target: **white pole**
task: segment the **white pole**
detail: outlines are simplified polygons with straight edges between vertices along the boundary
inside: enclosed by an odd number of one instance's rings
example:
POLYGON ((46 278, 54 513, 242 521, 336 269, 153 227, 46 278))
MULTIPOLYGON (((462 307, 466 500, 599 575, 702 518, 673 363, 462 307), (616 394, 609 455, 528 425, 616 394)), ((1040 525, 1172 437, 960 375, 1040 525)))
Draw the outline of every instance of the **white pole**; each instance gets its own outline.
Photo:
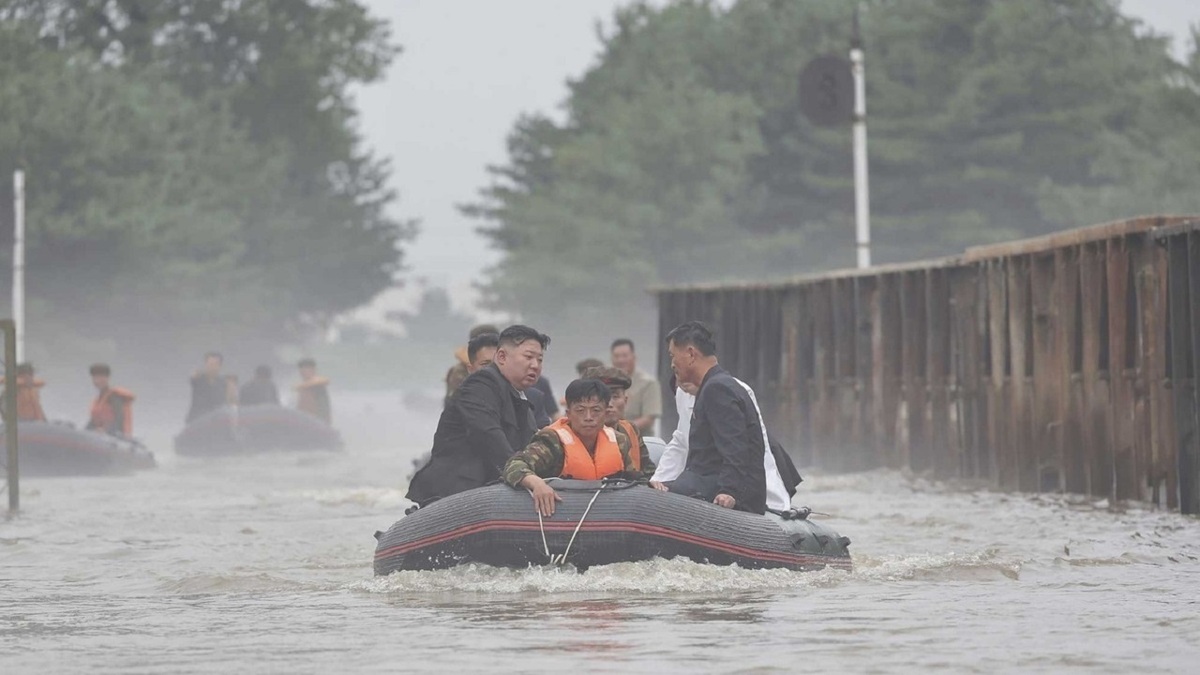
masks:
MULTIPOLYGON (((25 256, 24 244, 25 226, 24 171, 16 170, 13 177, 14 195, 14 239, 13 262, 13 291, 12 306, 16 332, 16 357, 19 364, 24 358, 25 313, 24 280, 25 256)), ((8 366, 14 367, 15 363, 8 366)))
MULTIPOLYGON (((857 264, 859 268, 866 268, 871 266, 870 245, 870 226, 868 172, 864 59, 864 53, 856 37, 850 53, 855 92, 853 127, 853 138, 857 264)), ((857 34, 857 13, 855 29, 857 34)))

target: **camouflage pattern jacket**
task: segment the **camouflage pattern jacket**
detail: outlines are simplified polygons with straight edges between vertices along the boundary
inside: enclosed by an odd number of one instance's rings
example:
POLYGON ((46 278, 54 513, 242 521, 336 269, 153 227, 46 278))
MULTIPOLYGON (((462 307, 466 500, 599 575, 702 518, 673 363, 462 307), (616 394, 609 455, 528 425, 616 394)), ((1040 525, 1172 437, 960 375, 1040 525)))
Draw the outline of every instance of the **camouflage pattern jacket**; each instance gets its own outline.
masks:
MULTIPOLYGON (((501 479, 510 486, 517 487, 525 477, 532 474, 544 478, 559 477, 563 470, 565 455, 562 441, 554 428, 545 428, 536 433, 528 445, 509 459, 501 474, 501 479)), ((615 429, 617 444, 623 458, 625 467, 624 473, 632 475, 637 474, 630 456, 632 443, 629 437, 619 429, 615 429)))

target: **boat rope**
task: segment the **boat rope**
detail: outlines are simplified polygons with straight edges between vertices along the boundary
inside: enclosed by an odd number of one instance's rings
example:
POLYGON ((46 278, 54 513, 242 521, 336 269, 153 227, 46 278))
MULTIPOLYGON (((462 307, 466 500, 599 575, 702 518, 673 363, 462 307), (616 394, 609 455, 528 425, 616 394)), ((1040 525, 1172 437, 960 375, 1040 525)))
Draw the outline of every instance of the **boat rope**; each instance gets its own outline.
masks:
POLYGON ((563 554, 556 559, 551 556, 551 563, 561 566, 566 563, 566 560, 575 539, 599 494, 604 490, 603 486, 595 492, 583 514, 579 520, 573 533, 563 554))

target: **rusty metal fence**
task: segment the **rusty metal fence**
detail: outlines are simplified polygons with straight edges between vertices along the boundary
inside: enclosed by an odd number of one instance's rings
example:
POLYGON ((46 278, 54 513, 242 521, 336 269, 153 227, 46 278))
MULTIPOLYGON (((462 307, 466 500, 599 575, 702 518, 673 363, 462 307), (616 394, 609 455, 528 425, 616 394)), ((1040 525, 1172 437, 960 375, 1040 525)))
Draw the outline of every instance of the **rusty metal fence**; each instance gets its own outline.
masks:
MULTIPOLYGON (((811 276, 780 283, 694 286, 658 290, 661 336, 683 320, 701 319, 716 327, 722 365, 756 388, 771 431, 785 441, 803 464, 834 470, 901 468, 943 477, 980 480, 1005 490, 1073 492, 1114 500, 1141 499, 1188 513, 1200 513, 1200 402, 1196 388, 1200 356, 1200 217, 1151 217, 1075 230, 1030 240, 971 249, 956 258, 811 276)), ((669 361, 660 359, 660 382, 669 380, 669 361)), ((675 411, 669 406, 663 424, 673 429, 675 411)))

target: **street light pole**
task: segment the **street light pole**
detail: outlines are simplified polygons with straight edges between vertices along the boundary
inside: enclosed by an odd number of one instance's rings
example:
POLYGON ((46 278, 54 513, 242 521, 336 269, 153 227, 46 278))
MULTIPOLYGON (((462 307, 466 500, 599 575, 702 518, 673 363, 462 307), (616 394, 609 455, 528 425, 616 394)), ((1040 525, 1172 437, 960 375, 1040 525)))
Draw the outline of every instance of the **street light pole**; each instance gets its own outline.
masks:
POLYGON ((854 164, 856 240, 857 262, 858 269, 871 266, 870 238, 870 216, 868 171, 864 58, 859 23, 858 9, 855 7, 850 55, 852 76, 854 81, 853 150, 854 164))

